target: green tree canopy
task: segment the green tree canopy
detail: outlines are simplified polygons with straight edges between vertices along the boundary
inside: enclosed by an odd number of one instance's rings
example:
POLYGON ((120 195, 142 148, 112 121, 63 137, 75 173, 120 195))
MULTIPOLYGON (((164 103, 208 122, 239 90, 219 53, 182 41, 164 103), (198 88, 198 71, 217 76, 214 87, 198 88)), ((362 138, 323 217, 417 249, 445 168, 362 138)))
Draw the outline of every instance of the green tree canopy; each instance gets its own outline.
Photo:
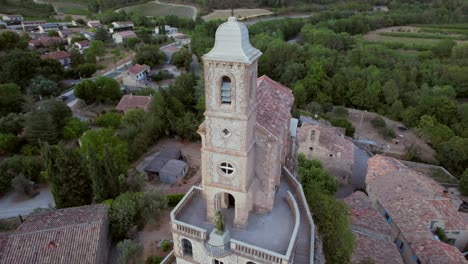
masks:
POLYGON ((21 111, 22 95, 20 88, 20 87, 15 84, 11 83, 7 84, 0 84, 0 116, 4 116, 9 114, 10 113, 16 113, 21 111))

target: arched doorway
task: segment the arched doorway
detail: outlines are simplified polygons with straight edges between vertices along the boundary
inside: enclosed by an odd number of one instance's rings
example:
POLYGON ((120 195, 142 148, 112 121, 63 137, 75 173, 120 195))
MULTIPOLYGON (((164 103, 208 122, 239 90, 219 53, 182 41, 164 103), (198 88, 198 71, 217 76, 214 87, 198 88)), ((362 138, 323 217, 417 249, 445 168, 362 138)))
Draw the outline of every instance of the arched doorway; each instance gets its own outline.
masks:
POLYGON ((215 212, 219 211, 222 213, 224 220, 226 226, 231 227, 233 226, 234 219, 236 216, 236 204, 235 197, 231 194, 226 192, 223 192, 215 194, 214 205, 215 212))
POLYGON ((193 255, 192 244, 189 240, 184 238, 183 240, 182 238, 182 250, 183 256, 187 256, 192 257, 193 255))

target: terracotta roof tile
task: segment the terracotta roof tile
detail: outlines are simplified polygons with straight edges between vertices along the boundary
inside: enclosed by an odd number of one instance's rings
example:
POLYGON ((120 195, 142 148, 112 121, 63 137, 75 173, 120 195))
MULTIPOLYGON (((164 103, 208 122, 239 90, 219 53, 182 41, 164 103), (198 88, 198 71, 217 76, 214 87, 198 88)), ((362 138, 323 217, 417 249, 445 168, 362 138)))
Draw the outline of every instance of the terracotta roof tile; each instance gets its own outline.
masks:
POLYGON ((144 71, 149 71, 150 69, 150 67, 149 66, 145 64, 141 65, 140 64, 136 64, 127 70, 131 73, 131 74, 136 75, 144 71))
POLYGON ((122 32, 118 32, 114 33, 117 34, 124 38, 135 37, 136 37, 136 34, 132 31, 120 31, 122 32))
POLYGON ((97 264, 101 261, 100 257, 106 249, 102 248, 103 244, 107 244, 107 206, 101 204, 93 205, 62 209, 47 212, 37 215, 30 216, 15 232, 8 237, 1 263, 5 264, 9 263, 22 264, 39 263, 37 264, 56 263, 65 263, 69 264, 88 263, 97 264))
MULTIPOLYGON (((436 221, 443 223, 448 231, 468 230, 462 216, 457 210, 461 202, 458 198, 445 191, 445 188, 430 178, 409 168, 394 158, 378 155, 368 160, 368 172, 365 180, 369 190, 391 217, 420 259, 426 261, 435 260, 450 259, 454 261, 445 263, 467 263, 459 250, 450 245, 436 241, 430 229, 430 221, 436 221), (450 250, 442 250, 442 248, 450 248, 450 250)), ((444 263, 436 261, 431 263, 444 263)))
POLYGON ((257 79, 257 96, 256 100, 258 105, 257 108, 257 122, 278 138, 283 138, 283 134, 288 132, 288 127, 290 122, 291 116, 290 112, 294 101, 294 98, 291 90, 285 86, 271 79, 265 75, 257 79))
POLYGON ((53 59, 58 60, 71 57, 71 54, 69 52, 65 51, 57 51, 55 52, 54 52, 44 55, 41 56, 42 59, 53 59))
POLYGON ((142 109, 146 112, 148 110, 152 99, 150 96, 144 96, 128 95, 124 95, 116 107, 116 110, 126 112, 131 109, 142 109))

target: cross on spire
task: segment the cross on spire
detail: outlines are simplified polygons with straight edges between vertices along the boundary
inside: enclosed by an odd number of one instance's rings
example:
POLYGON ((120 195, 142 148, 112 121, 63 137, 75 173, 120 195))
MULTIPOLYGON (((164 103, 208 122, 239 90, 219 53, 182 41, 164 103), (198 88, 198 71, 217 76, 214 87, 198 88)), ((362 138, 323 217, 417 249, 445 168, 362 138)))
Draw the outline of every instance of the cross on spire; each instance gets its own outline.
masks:
POLYGON ((235 0, 230 0, 231 8, 231 17, 234 17, 234 10, 235 4, 235 0))

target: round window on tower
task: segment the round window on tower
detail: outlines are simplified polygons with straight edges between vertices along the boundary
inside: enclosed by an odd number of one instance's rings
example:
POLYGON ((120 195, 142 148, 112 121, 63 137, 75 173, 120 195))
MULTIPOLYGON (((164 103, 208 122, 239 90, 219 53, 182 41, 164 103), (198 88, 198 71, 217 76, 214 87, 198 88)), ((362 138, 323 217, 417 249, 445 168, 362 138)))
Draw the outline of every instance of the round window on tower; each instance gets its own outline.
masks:
POLYGON ((235 173, 235 169, 231 163, 227 162, 222 162, 219 166, 218 170, 219 172, 222 176, 231 176, 235 173))

